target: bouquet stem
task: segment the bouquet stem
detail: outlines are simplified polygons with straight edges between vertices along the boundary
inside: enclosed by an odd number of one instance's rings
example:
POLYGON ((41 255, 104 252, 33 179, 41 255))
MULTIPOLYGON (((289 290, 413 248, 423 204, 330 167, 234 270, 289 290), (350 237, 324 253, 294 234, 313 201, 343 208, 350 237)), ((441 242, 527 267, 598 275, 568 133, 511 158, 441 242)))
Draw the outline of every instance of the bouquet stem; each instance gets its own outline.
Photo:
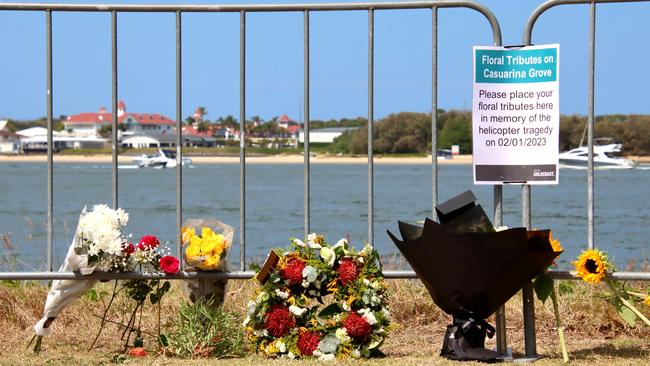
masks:
POLYGON ((101 323, 98 332, 89 348, 90 351, 94 346, 100 336, 106 321, 107 314, 110 308, 117 293, 117 288, 118 282, 116 279, 115 284, 112 293, 112 295, 106 308, 105 308, 101 323))
POLYGON ((558 330, 559 340, 564 363, 568 363, 569 361, 568 353, 565 340, 564 333, 564 328, 561 322, 558 302, 557 297, 557 293, 554 282, 553 285, 551 295, 555 317, 556 322, 556 326, 558 330))
POLYGON ((27 348, 35 341, 34 347, 33 348, 33 352, 37 354, 39 354, 41 350, 42 344, 42 340, 43 336, 39 335, 34 335, 31 339, 27 346, 27 348))
POLYGON ((611 280, 607 279, 606 278, 606 282, 612 291, 612 292, 621 302, 624 305, 628 308, 637 316, 648 326, 650 326, 650 320, 645 316, 631 303, 621 296, 620 295, 619 291, 611 280))

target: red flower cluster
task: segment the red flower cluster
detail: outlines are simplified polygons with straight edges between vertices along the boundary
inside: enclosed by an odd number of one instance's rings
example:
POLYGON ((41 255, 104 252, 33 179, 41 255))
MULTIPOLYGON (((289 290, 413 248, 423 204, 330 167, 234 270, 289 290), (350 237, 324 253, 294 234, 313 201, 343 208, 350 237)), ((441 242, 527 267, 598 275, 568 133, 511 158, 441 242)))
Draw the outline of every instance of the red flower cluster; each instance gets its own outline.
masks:
POLYGON ((157 237, 150 235, 144 235, 140 240, 137 246, 139 250, 155 249, 160 243, 159 239, 157 237))
POLYGON ((299 334, 297 342, 297 346, 301 354, 305 356, 311 356, 318 347, 320 340, 321 334, 315 331, 304 331, 299 334))
POLYGON ((126 243, 122 245, 122 251, 124 254, 127 257, 135 251, 135 246, 131 243, 126 243))
POLYGON ((363 342, 371 335, 372 331, 372 326, 360 315, 356 313, 352 312, 348 316, 344 322, 343 327, 346 328, 348 335, 356 341, 363 342))
POLYGON ((339 276, 340 281, 343 286, 346 286, 356 280, 358 276, 358 269, 356 265, 351 258, 345 258, 340 260, 341 261, 337 269, 339 276))
POLYGON ((128 355, 136 357, 143 357, 147 356, 147 353, 145 349, 141 347, 134 347, 136 348, 132 348, 128 351, 128 355))
POLYGON ((180 264, 178 259, 172 256, 163 256, 160 260, 159 262, 161 270, 167 274, 176 274, 179 270, 179 264, 180 264))
POLYGON ((293 316, 290 312, 289 309, 280 305, 274 305, 266 312, 265 319, 265 328, 269 333, 271 335, 275 337, 281 337, 289 334, 296 324, 293 316))
POLYGON ((293 285, 300 284, 302 281, 303 275, 302 277, 302 272, 306 265, 304 261, 298 258, 291 258, 281 270, 281 274, 282 278, 289 281, 289 285, 293 285))

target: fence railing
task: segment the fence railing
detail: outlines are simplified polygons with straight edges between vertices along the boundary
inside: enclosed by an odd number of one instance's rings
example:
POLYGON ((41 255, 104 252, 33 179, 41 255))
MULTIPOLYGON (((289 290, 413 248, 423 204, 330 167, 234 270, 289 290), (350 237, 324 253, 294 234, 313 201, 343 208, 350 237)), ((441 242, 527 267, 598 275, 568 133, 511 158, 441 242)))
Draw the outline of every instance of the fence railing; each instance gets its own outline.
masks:
MULTIPOLYGON (((52 81, 52 12, 102 12, 111 14, 112 136, 112 202, 114 207, 118 207, 118 115, 118 59, 117 48, 118 12, 159 12, 174 13, 176 18, 176 132, 182 131, 182 14, 186 12, 212 13, 217 12, 240 13, 240 25, 239 82, 240 86, 239 110, 240 130, 240 243, 240 264, 238 272, 228 272, 227 278, 243 278, 252 277, 252 272, 246 272, 246 141, 244 123, 246 115, 246 14, 257 12, 301 12, 303 16, 304 53, 303 57, 304 69, 303 91, 304 95, 304 231, 305 237, 310 231, 310 190, 311 184, 309 131, 310 127, 310 33, 309 16, 312 11, 366 11, 368 15, 368 170, 368 242, 374 244, 374 183, 373 140, 374 105, 374 25, 375 11, 385 11, 403 9, 430 9, 432 16, 432 90, 431 111, 437 111, 437 96, 438 8, 466 8, 475 10, 484 16, 491 27, 493 45, 501 45, 501 31, 497 20, 493 13, 484 6, 472 1, 428 1, 371 3, 277 4, 243 5, 117 5, 95 4, 22 4, 0 3, 0 11, 41 11, 45 13, 48 142, 47 161, 47 272, 0 272, 0 278, 25 279, 37 277, 42 279, 77 278, 72 273, 53 272, 52 256, 54 217, 53 161, 52 138, 54 88, 52 81)), ((183 220, 182 141, 181 133, 176 133, 176 224, 177 254, 182 263, 181 229, 183 220)), ((437 148, 436 139, 437 114, 431 113, 432 135, 432 217, 438 200, 437 148)), ((496 225, 501 225, 501 186, 495 188, 498 212, 495 218, 496 225)), ((402 278, 416 278, 413 271, 398 271, 387 275, 402 278)), ((121 274, 127 278, 142 278, 140 274, 121 274)), ((184 272, 179 278, 199 276, 184 272)), ((106 274, 109 279, 114 274, 106 274)))

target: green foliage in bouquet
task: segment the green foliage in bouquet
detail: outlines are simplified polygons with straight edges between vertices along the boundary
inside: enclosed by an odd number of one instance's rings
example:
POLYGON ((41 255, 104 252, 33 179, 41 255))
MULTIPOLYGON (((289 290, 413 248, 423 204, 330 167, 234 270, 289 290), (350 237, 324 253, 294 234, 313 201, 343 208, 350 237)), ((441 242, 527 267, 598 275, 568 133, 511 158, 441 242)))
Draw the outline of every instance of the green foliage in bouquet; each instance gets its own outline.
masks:
POLYGON ((168 335, 169 349, 175 354, 181 357, 194 358, 208 357, 215 358, 226 358, 244 355, 245 349, 244 337, 240 328, 240 320, 233 314, 226 311, 220 306, 214 306, 211 300, 202 299, 194 303, 185 303, 181 305, 178 317, 174 324, 175 331, 168 335))
POLYGON ((269 357, 284 357, 288 358, 315 357, 324 360, 349 357, 360 358, 380 354, 379 348, 390 330, 390 315, 386 307, 387 301, 386 286, 383 277, 378 253, 369 246, 358 252, 348 246, 347 240, 341 239, 334 245, 327 244, 322 236, 310 233, 305 242, 294 238, 288 251, 278 250, 275 265, 261 269, 257 278, 263 283, 255 298, 247 304, 248 315, 243 323, 250 341, 258 352, 269 357))

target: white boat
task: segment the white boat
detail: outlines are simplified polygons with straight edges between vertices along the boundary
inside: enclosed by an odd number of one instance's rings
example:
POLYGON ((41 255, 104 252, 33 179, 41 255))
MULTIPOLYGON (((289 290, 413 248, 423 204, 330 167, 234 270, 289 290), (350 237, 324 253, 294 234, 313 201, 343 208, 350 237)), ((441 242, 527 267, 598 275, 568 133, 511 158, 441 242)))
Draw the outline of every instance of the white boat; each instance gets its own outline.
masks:
MULTIPOLYGON (((142 156, 131 159, 138 167, 145 168, 174 168, 177 166, 176 157, 176 152, 171 150, 167 150, 159 149, 156 154, 152 155, 148 155, 144 154, 142 156)), ((182 166, 186 166, 191 165, 192 161, 190 158, 182 157, 182 166)))
MULTIPOLYGON (((593 157, 594 167, 625 168, 632 168, 636 166, 636 162, 616 156, 621 152, 622 144, 617 142, 610 138, 594 139, 594 146, 593 157)), ((582 146, 559 154, 559 161, 561 166, 568 167, 581 167, 586 168, 588 164, 588 147, 582 146)))

